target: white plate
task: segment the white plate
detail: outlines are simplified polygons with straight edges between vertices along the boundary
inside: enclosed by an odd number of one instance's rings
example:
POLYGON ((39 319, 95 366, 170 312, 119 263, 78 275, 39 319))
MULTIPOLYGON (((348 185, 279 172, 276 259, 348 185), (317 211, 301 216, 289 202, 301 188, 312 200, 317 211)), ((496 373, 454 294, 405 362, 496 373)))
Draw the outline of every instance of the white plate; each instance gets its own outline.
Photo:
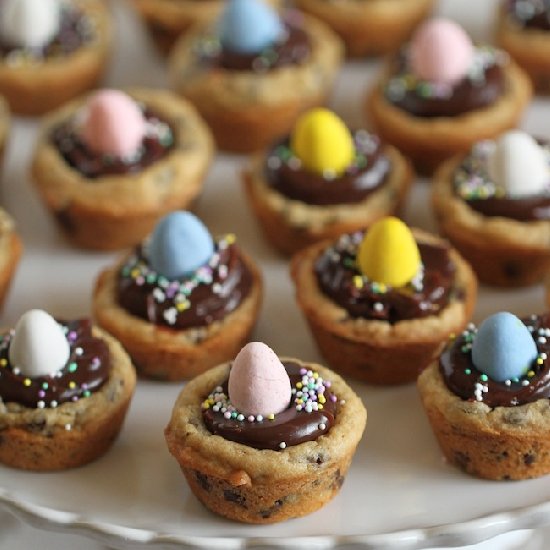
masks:
MULTIPOLYGON (((490 482, 473 479, 443 463, 413 386, 395 389, 376 389, 354 384, 369 409, 369 424, 340 495, 322 510, 306 518, 272 526, 242 526, 211 515, 192 497, 174 460, 167 453, 162 432, 180 386, 140 381, 124 430, 111 452, 93 464, 76 470, 52 474, 33 474, 0 467, 0 503, 33 525, 60 531, 83 533, 117 548, 162 544, 193 548, 238 548, 268 546, 290 548, 334 548, 354 543, 363 548, 407 549, 472 543, 508 530, 550 523, 550 477, 526 482, 490 482)), ((34 122, 16 121, 4 176, 3 203, 16 218, 27 249, 3 316, 3 324, 12 324, 25 309, 39 306, 67 319, 89 313, 91 284, 99 269, 113 261, 114 255, 79 252, 62 240, 28 184, 27 171, 35 130, 34 122)), ((198 210, 215 234, 235 230, 242 244, 261 262, 266 278, 266 300, 254 338, 266 341, 279 353, 309 360, 321 360, 294 301, 285 261, 276 255, 264 244, 245 203, 238 180, 241 158, 219 157, 210 174, 198 210)), ((163 63, 153 56, 140 27, 120 3, 113 3, 120 27, 119 45, 109 81, 113 85, 145 84, 162 86, 165 82, 163 63)), ((373 64, 353 63, 344 69, 333 104, 350 124, 361 122, 360 100, 377 67, 373 64)), ((515 292, 503 292, 482 288, 476 315, 476 321, 503 307, 519 315, 542 311, 543 297, 542 287, 515 292)), ((487 36, 487 21, 494 2, 442 2, 442 11, 457 16, 476 37, 487 36)), ((416 186, 407 211, 407 221, 428 229, 434 229, 427 200, 429 185, 421 182, 416 186)), ((529 111, 523 127, 545 136, 543 124, 548 118, 548 102, 536 101, 529 111)))

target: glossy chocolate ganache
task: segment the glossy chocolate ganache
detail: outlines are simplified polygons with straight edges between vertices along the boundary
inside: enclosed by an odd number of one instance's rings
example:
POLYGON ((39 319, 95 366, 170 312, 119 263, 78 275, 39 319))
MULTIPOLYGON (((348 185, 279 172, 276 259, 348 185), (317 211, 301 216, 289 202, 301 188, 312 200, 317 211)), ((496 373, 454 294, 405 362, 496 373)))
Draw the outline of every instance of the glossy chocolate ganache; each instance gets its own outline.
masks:
POLYGON ((109 377, 111 362, 108 346, 104 341, 92 335, 92 323, 88 320, 78 320, 74 321, 58 321, 66 333, 66 338, 70 345, 70 356, 65 366, 55 375, 30 378, 22 374, 9 361, 9 347, 14 332, 5 333, 1 338, 0 345, 0 399, 5 403, 13 402, 29 408, 55 408, 65 402, 74 402, 89 396, 102 387, 109 377))
POLYGON ((249 294, 253 282, 252 275, 235 244, 233 234, 216 240, 214 253, 207 264, 200 267, 189 276, 174 280, 170 280, 155 272, 150 266, 147 259, 146 247, 138 247, 135 252, 125 263, 119 273, 117 285, 117 300, 120 306, 132 314, 156 325, 179 329, 185 329, 206 326, 225 317, 237 308, 249 294))
POLYGON ((127 158, 117 157, 94 152, 86 144, 80 136, 78 121, 74 117, 56 126, 51 132, 50 139, 53 144, 67 163, 85 177, 91 179, 114 175, 125 175, 139 172, 165 157, 175 146, 175 134, 169 123, 156 113, 144 106, 139 106, 142 108, 147 130, 140 147, 134 156, 127 158))
MULTIPOLYGON (((509 197, 493 182, 488 172, 488 156, 495 143, 488 141, 476 144, 470 154, 466 156, 453 175, 453 185, 455 194, 465 201, 469 207, 483 215, 489 217, 499 216, 519 221, 550 220, 550 184, 544 192, 537 195, 522 197, 509 197)), ((550 167, 550 148, 548 143, 538 142, 543 145, 550 167)))
POLYGON ((378 137, 363 130, 357 130, 352 135, 355 147, 355 158, 343 174, 337 176, 330 174, 319 174, 302 167, 300 161, 290 148, 288 138, 276 146, 268 153, 264 169, 265 177, 269 186, 289 199, 301 201, 307 204, 323 206, 341 204, 350 204, 360 202, 383 185, 391 169, 391 164, 378 137))
POLYGON ((303 26, 301 16, 296 12, 286 15, 283 21, 284 31, 280 39, 260 52, 252 54, 237 52, 223 47, 218 37, 211 35, 200 38, 194 46, 201 65, 233 71, 250 71, 260 73, 288 66, 303 64, 309 59, 311 52, 311 47, 308 35, 303 26))
MULTIPOLYGON (((69 3, 62 3, 60 10, 59 32, 47 43, 40 46, 22 47, 0 39, 0 55, 4 58, 4 62, 10 65, 17 65, 25 61, 32 60, 36 61, 51 57, 66 56, 73 53, 86 44, 94 40, 96 34, 94 21, 89 15, 69 3)), ((3 8, 0 2, 0 10, 3 8)))
POLYGON ((431 315, 436 315, 447 306, 452 298, 460 297, 461 290, 454 286, 455 268, 450 256, 448 247, 444 244, 418 243, 422 266, 417 276, 407 286, 400 288, 394 288, 368 280, 360 271, 356 261, 357 250, 364 236, 363 232, 342 235, 336 243, 325 250, 317 259, 314 266, 315 274, 321 291, 331 300, 347 311, 350 317, 366 319, 387 321, 392 324, 403 320, 421 318, 431 315))
POLYGON ((385 87, 386 98, 394 105, 414 116, 427 118, 434 117, 451 117, 456 116, 491 105, 504 94, 506 86, 506 80, 503 66, 507 59, 504 53, 489 47, 476 47, 474 55, 474 60, 468 74, 456 84, 437 84, 422 80, 415 76, 411 71, 407 57, 407 52, 402 52, 398 57, 394 65, 392 73, 385 87))
POLYGON ((550 0, 507 0, 506 5, 509 15, 514 21, 527 29, 546 31, 550 31, 550 0))
POLYGON ((208 430, 213 434, 258 449, 282 450, 287 447, 314 440, 328 432, 333 425, 336 418, 337 398, 330 390, 330 381, 323 380, 317 373, 293 362, 282 361, 289 376, 292 389, 292 397, 288 408, 277 414, 264 418, 260 416, 245 416, 235 409, 228 400, 227 379, 206 398, 202 405, 204 422, 208 430))
POLYGON ((532 335, 537 346, 538 354, 530 369, 521 377, 499 383, 476 369, 472 360, 472 345, 475 339, 477 331, 475 325, 470 325, 464 332, 451 342, 440 357, 439 368, 446 385, 451 392, 465 400, 482 402, 491 407, 503 406, 508 407, 529 403, 542 398, 550 398, 550 366, 548 362, 548 357, 550 353, 550 319, 548 315, 538 316, 534 315, 522 320, 532 335))

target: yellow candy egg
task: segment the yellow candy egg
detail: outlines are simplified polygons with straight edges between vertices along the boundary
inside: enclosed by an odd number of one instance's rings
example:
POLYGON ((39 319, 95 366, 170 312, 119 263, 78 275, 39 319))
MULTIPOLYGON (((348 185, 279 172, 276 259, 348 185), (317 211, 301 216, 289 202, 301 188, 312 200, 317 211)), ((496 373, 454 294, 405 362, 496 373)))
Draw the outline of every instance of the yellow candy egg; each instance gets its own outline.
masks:
POLYGON ((322 174, 331 173, 338 176, 352 163, 355 155, 355 148, 351 134, 342 120, 329 110, 322 108, 315 108, 305 113, 298 119, 291 137, 290 146, 295 155, 300 159, 302 166, 308 170, 322 174))
POLYGON ((417 244, 409 228, 401 221, 394 217, 386 217, 372 225, 365 236, 359 247, 357 258, 358 265, 361 271, 369 280, 395 287, 403 286, 411 281, 418 272, 421 260, 417 244))

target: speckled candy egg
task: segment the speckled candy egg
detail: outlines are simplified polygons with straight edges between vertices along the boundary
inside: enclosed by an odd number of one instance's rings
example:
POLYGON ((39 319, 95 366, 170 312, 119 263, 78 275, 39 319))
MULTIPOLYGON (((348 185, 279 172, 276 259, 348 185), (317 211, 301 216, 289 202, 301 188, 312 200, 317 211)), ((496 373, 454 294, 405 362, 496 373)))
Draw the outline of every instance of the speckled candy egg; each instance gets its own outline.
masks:
POLYGON ((538 355, 537 347, 531 334, 522 321, 513 314, 506 312, 500 312, 489 317, 480 324, 472 348, 472 360, 475 368, 492 379, 501 382, 517 378, 525 374, 532 366, 538 355))
POLYGON ((91 95, 85 108, 84 116, 80 130, 80 134, 87 147, 96 153, 118 157, 130 157, 136 154, 141 145, 146 132, 146 122, 142 112, 134 100, 126 94, 117 90, 103 90, 91 95))
POLYGON ((428 21, 421 26, 413 36, 410 46, 410 62, 413 73, 421 79, 440 84, 453 84, 463 78, 467 73, 472 63, 474 52, 474 48, 468 35, 459 25, 449 20, 441 18, 437 18, 428 21))
POLYGON ((548 156, 543 149, 531 135, 515 129, 506 133, 496 140, 494 150, 489 154, 487 167, 490 177, 498 188, 502 189, 505 195, 512 197, 523 197, 541 194, 548 190, 550 182, 550 170, 548 160, 548 156))
POLYGON ((396 287, 403 286, 411 281, 419 271, 421 260, 417 244, 409 228, 400 220, 394 217, 386 217, 373 224, 368 230, 359 247, 357 259, 358 265, 363 274, 372 281, 396 287))
POLYGON ((207 263, 214 252, 214 242, 206 226, 192 212, 178 211, 169 214, 160 220, 154 229, 147 247, 147 254, 151 267, 158 273, 170 279, 175 279, 186 276, 207 263))
POLYGON ((242 348, 236 357, 231 368, 228 384, 229 399, 234 407, 242 414, 255 416, 260 415, 266 417, 270 414, 277 414, 288 407, 291 399, 291 386, 289 377, 283 365, 273 350, 263 343, 259 342, 251 342, 242 348))
POLYGON ((0 36, 4 42, 14 46, 26 48, 40 47, 46 44, 56 36, 60 27, 60 0, 3 0, 0 6, 0 36))
POLYGON ((308 170, 321 174, 339 175, 346 170, 354 160, 355 154, 355 148, 351 134, 342 120, 332 112, 323 108, 317 108, 304 113, 298 120, 291 135, 290 146, 295 155, 300 159, 302 166, 308 170))
POLYGON ((70 347, 62 327, 56 322, 54 318, 45 311, 36 309, 28 311, 22 315, 15 327, 15 332, 9 347, 9 359, 12 366, 18 368, 23 375, 30 377, 35 377, 52 375, 62 369, 68 361, 70 354, 70 347))
POLYGON ((223 46, 229 50, 241 53, 249 54, 258 53, 273 44, 283 35, 284 29, 280 19, 276 11, 261 0, 229 0, 218 24, 220 39, 223 46))

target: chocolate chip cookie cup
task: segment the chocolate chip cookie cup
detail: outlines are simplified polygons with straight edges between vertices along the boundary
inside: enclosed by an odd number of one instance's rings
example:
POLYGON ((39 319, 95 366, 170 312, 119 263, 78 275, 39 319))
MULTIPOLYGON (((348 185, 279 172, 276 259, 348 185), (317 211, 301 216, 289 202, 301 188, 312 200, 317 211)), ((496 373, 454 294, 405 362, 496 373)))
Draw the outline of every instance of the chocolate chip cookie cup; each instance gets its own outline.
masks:
POLYGON ((14 9, 22 12, 10 10, 13 20, 9 22, 3 12, 5 24, 0 34, 0 93, 6 97, 12 111, 19 114, 37 116, 53 110, 97 85, 105 70, 111 48, 112 21, 108 9, 103 0, 74 0, 70 2, 61 2, 57 0, 26 6, 21 2, 14 9), (25 24, 34 30, 31 37, 21 29, 22 21, 29 18, 33 19, 25 24))
POLYGON ((366 231, 359 231, 313 245, 300 251, 292 258, 291 273, 295 286, 297 302, 307 321, 319 349, 330 366, 337 371, 371 384, 392 385, 412 382, 441 352, 450 334, 460 332, 470 319, 477 295, 477 281, 469 265, 444 240, 416 228, 412 233, 396 218, 386 218, 377 222, 366 231))
POLYGON ((224 0, 216 0, 205 2, 196 2, 192 0, 132 0, 135 8, 143 19, 152 38, 159 51, 167 56, 180 35, 189 30, 193 25, 214 19, 223 9, 224 0))
POLYGON ((0 307, 3 306, 17 268, 23 249, 23 245, 21 240, 16 231, 15 225, 13 220, 4 210, 0 208, 0 307))
POLYGON ((3 332, 0 343, 0 463, 19 469, 42 471, 61 470, 81 466, 98 458, 111 447, 121 428, 134 391, 136 376, 129 357, 116 340, 86 320, 63 322, 59 323, 42 310, 31 310, 21 318, 13 331, 3 332))
POLYGON ((214 239, 200 221, 190 213, 180 211, 172 213, 160 220, 151 236, 112 267, 103 271, 97 279, 93 299, 93 313, 99 325, 117 338, 128 352, 141 375, 161 380, 179 380, 189 378, 233 357, 248 339, 254 327, 262 299, 263 284, 260 270, 253 261, 238 245, 234 234, 224 235, 214 239))
MULTIPOLYGON (((205 2, 192 0, 131 0, 137 11, 143 19, 154 42, 160 52, 167 56, 179 37, 196 25, 213 21, 223 10, 227 0, 209 0, 205 2)), ((275 6, 279 4, 278 0, 274 0, 269 3, 275 6)))
POLYGON ((547 3, 533 0, 524 1, 514 0, 502 0, 498 8, 495 41, 498 46, 509 53, 512 58, 522 67, 530 77, 536 90, 540 93, 549 94, 550 89, 550 8, 547 3))
POLYGON ((522 69, 503 52, 490 47, 473 45, 464 31, 452 21, 438 19, 427 22, 418 29, 411 42, 388 64, 379 80, 368 93, 365 104, 365 113, 373 128, 383 140, 397 147, 405 156, 409 157, 419 172, 430 174, 445 160, 470 149, 474 143, 483 139, 490 139, 517 125, 532 96, 531 82, 522 69))
POLYGON ((410 35, 418 24, 431 13, 435 0, 397 1, 392 0, 362 1, 326 2, 322 0, 297 0, 296 4, 299 9, 314 16, 323 21, 335 31, 345 43, 347 55, 353 57, 387 54, 397 49, 410 35))
POLYGON ((9 106, 5 98, 0 95, 0 161, 2 161, 4 156, 4 152, 8 141, 10 128, 11 124, 11 118, 10 113, 9 106))
POLYGON ((168 212, 190 206, 199 194, 213 153, 213 144, 210 132, 193 107, 185 101, 166 91, 140 89, 125 93, 115 90, 103 90, 70 103, 50 115, 43 121, 33 159, 32 172, 34 183, 44 203, 65 235, 79 247, 103 250, 115 250, 135 245, 151 232, 156 222, 168 212))
POLYGON ((529 135, 519 131, 512 131, 504 134, 496 140, 477 143, 468 154, 458 156, 443 163, 433 177, 432 198, 435 216, 441 232, 471 265, 481 282, 491 285, 505 287, 519 287, 541 283, 550 269, 550 146, 546 143, 539 144, 529 135))
POLYGON ((257 18, 250 16, 241 18, 252 27, 249 32, 240 26, 241 15, 231 16, 232 10, 237 8, 237 2, 226 2, 226 8, 219 21, 195 27, 176 43, 169 60, 171 87, 195 106, 212 131, 219 148, 230 152, 247 153, 263 150, 288 132, 299 115, 308 109, 325 103, 331 92, 343 55, 343 47, 339 38, 324 23, 295 11, 289 11, 280 16, 260 0, 242 0, 247 3, 246 8, 263 14, 257 18), (253 44, 248 44, 247 37, 257 37, 253 44), (256 29, 256 18, 261 22, 256 29))
MULTIPOLYGON (((321 507, 338 493, 366 424, 366 411, 361 401, 342 378, 322 366, 286 358, 280 359, 289 378, 280 412, 273 414, 246 410, 246 400, 240 396, 239 410, 228 399, 234 392, 231 382, 231 370, 238 366, 243 355, 250 354, 250 347, 264 346, 277 358, 264 344, 252 343, 243 349, 234 361, 214 368, 188 383, 178 397, 165 433, 169 450, 179 464, 192 492, 208 508, 216 513, 234 520, 250 523, 272 523, 308 514, 321 507)), ((252 393, 270 396, 270 380, 260 380, 259 385, 251 384, 252 393)), ((254 354, 259 364, 266 363, 263 352, 254 354)))
POLYGON ((394 148, 382 143, 377 136, 361 129, 351 132, 335 114, 325 109, 315 108, 301 115, 289 136, 265 152, 255 155, 242 176, 249 202, 268 241, 283 254, 291 254, 304 247, 327 238, 362 228, 387 215, 399 213, 412 182, 413 172, 409 162, 394 148))
POLYGON ((550 473, 550 418, 548 376, 548 355, 550 351, 550 320, 548 315, 534 316, 520 320, 508 313, 499 313, 487 319, 477 328, 472 325, 450 342, 439 360, 434 362, 419 376, 418 387, 423 405, 442 452, 449 463, 474 476, 497 480, 512 480, 532 478, 550 473))

